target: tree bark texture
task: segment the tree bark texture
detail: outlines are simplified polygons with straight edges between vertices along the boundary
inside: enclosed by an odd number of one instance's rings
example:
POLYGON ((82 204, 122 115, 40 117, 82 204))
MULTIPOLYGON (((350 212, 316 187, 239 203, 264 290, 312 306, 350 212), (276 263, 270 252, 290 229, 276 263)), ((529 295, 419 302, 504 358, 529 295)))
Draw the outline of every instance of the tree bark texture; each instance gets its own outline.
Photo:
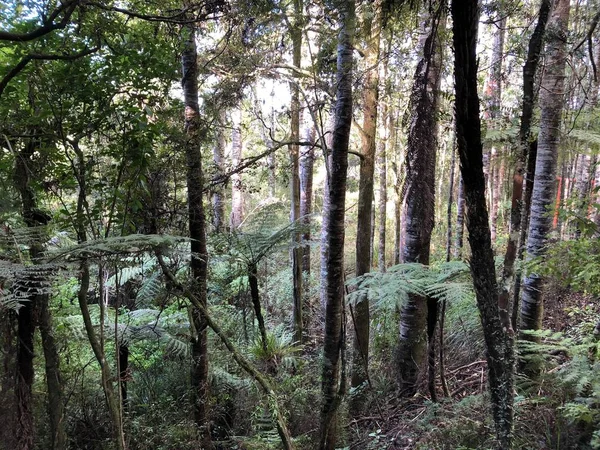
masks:
MULTIPOLYGON (((414 78, 406 124, 407 128, 406 181, 403 201, 405 215, 403 252, 403 262, 429 265, 431 234, 434 226, 435 204, 435 174, 438 120, 438 106, 442 56, 439 34, 445 20, 445 2, 437 2, 423 17, 421 42, 422 54, 418 63, 414 78)), ((415 392, 420 369, 425 358, 428 340, 427 333, 435 328, 437 317, 437 301, 416 295, 410 294, 401 310, 398 352, 398 377, 401 388, 404 393, 411 395, 415 392)))
MULTIPOLYGON (((36 325, 39 325, 45 362, 45 369, 48 392, 48 402, 47 406, 51 438, 51 450, 67 449, 67 437, 64 419, 65 409, 63 388, 58 351, 52 328, 52 320, 49 308, 50 297, 48 293, 34 291, 42 289, 44 280, 40 279, 43 275, 37 275, 30 280, 24 280, 29 286, 28 292, 24 296, 24 301, 18 315, 17 376, 16 384, 17 404, 17 448, 33 448, 34 439, 32 399, 32 386, 34 375, 33 359, 34 355, 34 343, 33 339, 36 325), (35 292, 32 296, 31 291, 35 292)), ((20 194, 22 206, 22 215, 27 226, 40 229, 49 223, 50 217, 45 213, 39 211, 36 197, 31 184, 32 167, 30 161, 39 144, 31 139, 17 156, 15 167, 15 181, 20 194)), ((29 254, 33 264, 38 264, 44 250, 45 232, 34 233, 29 246, 29 254)))
POLYGON ((457 195, 457 212, 456 235, 453 256, 456 260, 457 259, 461 258, 464 240, 464 228, 465 206, 464 186, 462 176, 459 172, 458 177, 459 179, 457 195))
MULTIPOLYGON (((238 230, 243 221, 243 203, 242 180, 241 173, 237 172, 231 176, 232 190, 232 208, 230 218, 230 229, 233 233, 238 230)), ((242 114, 240 106, 232 111, 231 115, 232 125, 231 162, 233 167, 238 167, 242 159, 242 141, 241 126, 242 114)))
MULTIPOLYGON (((379 78, 378 65, 380 49, 381 23, 381 2, 377 0, 365 12, 362 25, 362 29, 366 37, 365 55, 364 57, 367 68, 363 86, 363 120, 361 136, 361 155, 357 220, 356 256, 355 273, 359 277, 371 271, 372 251, 371 239, 374 229, 372 220, 374 188, 374 173, 376 146, 377 120, 379 97, 379 78)), ((363 392, 359 388, 368 380, 369 333, 370 317, 368 296, 365 292, 358 300, 354 306, 354 321, 355 338, 353 342, 353 352, 351 374, 351 387, 357 390, 351 400, 351 409, 357 414, 364 397, 363 392)))
POLYGON ((326 278, 327 300, 326 304, 322 380, 322 390, 323 400, 321 414, 320 439, 319 449, 324 450, 335 450, 337 439, 337 421, 338 411, 345 387, 345 381, 341 375, 342 356, 344 352, 343 314, 344 304, 344 269, 345 207, 349 141, 353 110, 352 89, 353 44, 355 33, 355 4, 353 0, 339 0, 334 2, 339 14, 339 29, 337 51, 337 80, 335 114, 335 120, 331 153, 331 164, 329 182, 329 194, 327 229, 328 254, 326 264, 326 278))
POLYGON ((499 448, 508 450, 511 446, 513 422, 513 377, 514 355, 512 338, 502 326, 497 300, 497 290, 494 261, 485 196, 485 180, 483 170, 483 155, 477 86, 477 57, 476 48, 478 24, 480 14, 477 0, 453 0, 451 8, 453 23, 453 41, 455 52, 454 73, 456 94, 455 105, 457 140, 467 208, 467 225, 471 250, 470 266, 485 339, 492 408, 499 448))
MULTIPOLYGON (((547 210, 552 207, 556 191, 556 172, 560 132, 561 117, 564 100, 564 89, 566 58, 566 43, 570 5, 568 0, 558 0, 548 25, 547 57, 540 93, 541 116, 536 159, 535 180, 533 189, 527 245, 527 258, 531 259, 543 255, 552 223, 552 219, 547 210)), ((543 315, 543 300, 541 295, 542 277, 532 272, 524 280, 521 307, 521 330, 536 330, 540 328, 543 315)))
MULTIPOLYGON (((311 233, 310 229, 311 223, 311 216, 313 209, 313 179, 315 155, 315 146, 302 146, 300 158, 300 215, 302 219, 303 226, 302 241, 304 245, 302 249, 303 253, 302 260, 302 269, 306 279, 310 275, 311 269, 311 246, 310 248, 311 233)), ((315 143, 315 130, 307 114, 305 114, 304 121, 304 140, 311 143, 315 143)), ((308 280, 305 284, 305 292, 308 287, 308 280)))
MULTIPOLYGON (((379 218, 378 261, 378 267, 380 271, 386 272, 386 236, 387 214, 387 203, 388 199, 387 190, 387 153, 391 154, 393 150, 391 150, 394 139, 393 133, 394 121, 387 102, 385 102, 381 105, 380 136, 380 141, 378 146, 377 155, 379 194, 378 212, 379 218)), ((386 99, 390 92, 388 80, 388 55, 391 40, 387 43, 385 56, 380 63, 383 81, 382 91, 386 99)))
POLYGON ((519 131, 519 139, 512 185, 511 210, 508 240, 504 260, 498 300, 504 326, 508 329, 514 329, 513 320, 507 321, 510 310, 515 308, 515 302, 510 302, 511 290, 514 286, 515 270, 515 264, 518 254, 518 246, 521 230, 524 199, 524 176, 530 147, 531 125, 535 101, 534 96, 534 89, 535 79, 547 23, 552 5, 552 0, 542 0, 538 15, 538 21, 529 42, 527 58, 523 68, 523 89, 522 112, 519 131))
MULTIPOLYGON (((224 169, 224 156, 226 143, 225 140, 225 133, 222 131, 226 121, 225 113, 222 111, 219 115, 219 121, 217 125, 216 136, 216 140, 213 149, 213 162, 215 170, 215 176, 222 176, 224 169)), ((217 184, 212 190, 212 194, 211 198, 213 211, 212 220, 213 229, 216 233, 220 233, 224 231, 225 223, 225 201, 223 188, 221 184, 217 184)))
MULTIPOLYGON (((184 47, 182 54, 182 87, 184 95, 185 115, 184 129, 186 136, 185 146, 189 231, 191 242, 191 253, 190 268, 195 290, 202 305, 207 306, 207 268, 206 225, 203 201, 203 177, 201 155, 201 142, 205 132, 200 122, 198 98, 198 74, 196 40, 196 29, 192 24, 183 28, 184 47)), ((194 323, 195 335, 192 339, 192 356, 191 383, 193 390, 194 419, 204 448, 212 448, 210 436, 208 413, 209 395, 207 329, 206 319, 198 308, 193 308, 192 314, 194 323)))
MULTIPOLYGON (((300 139, 300 120, 301 116, 300 89, 297 81, 291 84, 291 139, 293 143, 289 146, 291 167, 290 181, 291 189, 291 221, 296 223, 300 218, 300 176, 299 172, 300 158, 300 147, 298 143, 300 139)), ((292 246, 291 253, 293 288, 293 310, 294 340, 299 343, 303 341, 303 304, 302 275, 303 249, 301 245, 301 231, 294 231, 292 238, 292 246)), ((293 5, 294 20, 290 30, 292 42, 293 62, 294 67, 301 69, 303 18, 303 0, 294 0, 293 5)))

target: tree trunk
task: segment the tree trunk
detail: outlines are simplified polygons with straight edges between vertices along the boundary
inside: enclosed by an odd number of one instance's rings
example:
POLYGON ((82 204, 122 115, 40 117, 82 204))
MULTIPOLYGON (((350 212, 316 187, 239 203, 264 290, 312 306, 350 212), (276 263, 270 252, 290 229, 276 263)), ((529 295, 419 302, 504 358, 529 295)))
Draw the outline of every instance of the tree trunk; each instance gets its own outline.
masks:
MULTIPOLYGON (((212 202, 213 212, 212 221, 213 229, 216 233, 220 233, 224 231, 225 221, 225 203, 223 187, 220 183, 212 189, 212 202)), ((216 136, 216 141, 213 150, 213 162, 215 169, 215 176, 219 176, 223 174, 224 167, 225 135, 222 128, 225 126, 226 118, 224 112, 219 113, 219 121, 217 125, 216 136)))
MULTIPOLYGON (((445 1, 440 1, 423 18, 420 47, 423 53, 416 68, 409 106, 406 164, 406 189, 404 194, 405 228, 405 241, 402 249, 404 262, 429 265, 431 235, 434 225, 435 203, 435 173, 437 141, 439 87, 441 79, 442 55, 439 30, 444 28, 445 18, 445 1)), ((401 388, 404 393, 410 395, 415 393, 419 372, 426 354, 428 339, 431 341, 437 319, 437 300, 410 294, 402 308, 400 320, 400 331, 398 351, 398 376, 401 388)))
MULTIPOLYGON (((88 259, 83 259, 80 266, 80 284, 78 292, 78 303, 82 314, 84 325, 89 342, 101 370, 101 383, 108 409, 113 429, 114 439, 117 450, 126 450, 126 445, 120 403, 113 383, 114 377, 106 357, 102 337, 99 338, 93 325, 87 301, 87 296, 90 284, 90 265, 88 259)), ((87 197, 88 182, 87 177, 87 161, 84 154, 76 140, 69 140, 76 155, 76 160, 74 168, 79 190, 75 218, 75 227, 78 243, 81 244, 87 242, 86 223, 87 218, 86 212, 89 208, 87 197)))
MULTIPOLYGON (((487 98, 487 106, 484 113, 487 119, 491 121, 490 127, 493 128, 497 126, 496 122, 500 117, 500 113, 502 90, 502 64, 504 56, 504 44, 507 18, 503 11, 499 11, 502 17, 499 21, 493 24, 496 28, 492 51, 492 59, 485 94, 487 98)), ((491 237, 493 244, 496 240, 496 236, 498 209, 498 195, 500 188, 499 184, 500 182, 498 170, 499 166, 498 161, 502 157, 500 150, 496 147, 492 147, 489 154, 489 169, 491 173, 489 176, 491 213, 491 237)))
MULTIPOLYGON (((533 190, 527 246, 528 260, 543 255, 552 223, 552 217, 548 215, 548 210, 555 198, 556 182, 556 170, 560 132, 561 117, 564 100, 564 88, 566 57, 566 39, 570 5, 568 0, 558 0, 548 25, 547 54, 546 70, 544 74, 540 91, 540 101, 541 113, 536 162, 535 179, 533 190)), ((524 279, 521 309, 521 330, 536 330, 540 328, 543 315, 542 280, 539 275, 532 273, 524 279)))
MULTIPOLYGON (((300 218, 300 178, 299 173, 300 147, 298 143, 300 136, 300 119, 301 115, 300 98, 300 88, 297 81, 291 84, 291 139, 293 143, 289 146, 291 167, 290 181, 291 189, 291 221, 296 223, 300 218)), ((293 288, 293 310, 294 340, 300 344, 303 339, 303 307, 302 272, 303 250, 301 246, 301 231, 294 231, 292 238, 292 246, 291 253, 293 288)), ((303 0, 294 0, 294 21, 290 31, 292 41, 293 63, 294 67, 301 69, 303 18, 303 0)))
POLYGON ((451 260, 452 242, 452 209, 454 190, 454 185, 456 160, 456 152, 453 145, 451 161, 450 174, 450 181, 448 197, 447 208, 447 223, 446 246, 446 260, 447 262, 451 260))
POLYGON ((329 202, 327 212, 327 244, 328 252, 326 264, 326 281, 327 297, 325 317, 324 344, 322 378, 322 390, 323 400, 321 412, 320 439, 319 449, 324 450, 333 450, 336 446, 338 431, 337 421, 338 411, 345 388, 344 372, 340 370, 343 365, 345 338, 343 331, 345 324, 343 320, 344 302, 344 278, 345 202, 349 143, 353 109, 352 94, 352 70, 355 28, 355 4, 353 0, 336 0, 335 5, 339 14, 339 30, 337 52, 337 79, 335 117, 331 155, 331 167, 329 181, 329 202))
MULTIPOLYGON (((207 268, 206 227, 203 200, 203 177, 200 145, 205 133, 200 121, 198 98, 198 74, 196 40, 196 30, 194 24, 183 27, 182 81, 185 109, 185 129, 186 138, 185 147, 189 226, 191 253, 190 268, 195 290, 202 305, 207 306, 207 268)), ((195 335, 192 339, 192 357, 191 380, 193 395, 194 418, 204 448, 212 448, 210 436, 208 413, 209 395, 207 332, 207 322, 201 311, 194 307, 192 314, 194 323, 195 335)))
POLYGON ((453 257, 457 259, 461 258, 463 246, 464 227, 465 209, 465 203, 464 186, 462 176, 459 172, 459 180, 457 198, 457 214, 456 237, 453 257))
MULTIPOLYGON (((365 59, 367 70, 363 87, 363 122, 361 136, 361 155, 357 220, 356 255, 355 273, 357 277, 365 274, 371 271, 373 221, 374 169, 376 145, 377 119, 379 92, 379 81, 378 64, 380 48, 381 20, 381 2, 377 0, 371 4, 371 8, 365 11, 362 25, 362 29, 366 36, 365 59)), ((353 342, 353 353, 351 373, 351 387, 356 390, 351 400, 351 408, 353 415, 357 414, 364 399, 363 391, 359 389, 368 380, 369 336, 369 326, 370 318, 368 297, 365 292, 358 300, 354 306, 354 320, 355 338, 353 342)))
MULTIPOLYGON (((239 231, 238 229, 243 221, 243 204, 242 183, 241 174, 237 172, 231 176, 232 190, 232 207, 230 219, 230 228, 231 232, 239 231)), ((242 157, 242 146, 241 125, 242 115, 241 106, 231 112, 232 125, 231 162, 233 167, 239 167, 242 157)))
POLYGON ((261 307, 259 290, 258 285, 257 270, 257 266, 256 262, 250 262, 248 265, 248 279, 250 290, 252 303, 254 308, 255 315, 258 323, 262 346, 265 356, 268 354, 267 345, 267 336, 266 329, 261 307))
POLYGON ((485 339, 492 408, 499 448, 507 450, 511 448, 513 420, 513 375, 514 353, 511 335, 502 327, 497 300, 497 288, 494 261, 485 195, 485 180, 483 170, 480 115, 477 88, 477 56, 476 49, 479 9, 477 0, 453 0, 451 8, 453 23, 453 42, 455 50, 454 75, 456 92, 455 101, 456 126, 458 147, 467 208, 467 225, 471 250, 470 266, 485 339))
MULTIPOLYGON (((32 398, 32 385, 34 377, 33 359, 34 355, 34 334, 37 320, 39 324, 45 361, 45 368, 48 393, 48 411, 51 439, 51 450, 67 449, 67 437, 64 419, 65 409, 63 387, 60 369, 60 361, 52 327, 52 320, 49 308, 50 295, 42 292, 33 293, 24 293, 24 301, 18 313, 17 378, 16 383, 17 405, 17 449, 32 449, 34 441, 32 398)), ((49 223, 50 217, 45 213, 38 210, 35 194, 30 184, 31 170, 29 163, 38 145, 32 140, 25 144, 25 149, 17 155, 15 170, 15 181, 21 197, 22 213, 26 225, 31 228, 42 227, 49 223)), ((45 232, 38 231, 29 243, 29 254, 33 264, 38 264, 44 250, 45 232)), ((44 283, 39 274, 28 282, 30 289, 41 289, 40 284, 44 283)))
POLYGON ((508 322, 507 317, 510 313, 511 307, 513 311, 511 316, 516 316, 518 311, 515 300, 519 295, 518 289, 513 294, 512 307, 509 303, 511 290, 515 285, 515 261, 518 255, 518 251, 523 215, 528 216, 528 208, 523 209, 524 201, 524 178, 530 145, 531 126, 534 104, 534 84, 548 18, 550 13, 552 0, 542 0, 538 15, 538 21, 529 42, 527 58, 523 68, 523 90, 522 111, 519 134, 519 142, 517 152, 517 156, 512 186, 511 211, 508 240, 504 260, 498 300, 504 326, 508 329, 516 329, 513 318, 508 322))
MULTIPOLYGON (((387 203, 388 199, 387 192, 387 149, 390 148, 390 135, 389 131, 391 127, 392 118, 389 114, 387 103, 382 106, 382 124, 380 127, 382 134, 378 148, 378 161, 379 195, 378 213, 379 217, 378 262, 378 267, 381 272, 386 272, 386 235, 387 213, 387 203)), ((383 78, 387 79, 387 57, 383 65, 383 78)))
MULTIPOLYGON (((311 249, 310 245, 311 233, 310 229, 311 223, 313 189, 313 172, 315 156, 315 150, 314 146, 307 146, 302 148, 300 159, 300 215, 302 219, 303 226, 302 241, 305 245, 303 247, 303 257, 302 270, 308 280, 311 271, 311 249)), ((305 130, 304 135, 304 141, 312 143, 315 141, 315 130, 306 114, 305 116, 304 123, 305 130)), ((308 281, 305 284, 305 293, 309 285, 308 281)))

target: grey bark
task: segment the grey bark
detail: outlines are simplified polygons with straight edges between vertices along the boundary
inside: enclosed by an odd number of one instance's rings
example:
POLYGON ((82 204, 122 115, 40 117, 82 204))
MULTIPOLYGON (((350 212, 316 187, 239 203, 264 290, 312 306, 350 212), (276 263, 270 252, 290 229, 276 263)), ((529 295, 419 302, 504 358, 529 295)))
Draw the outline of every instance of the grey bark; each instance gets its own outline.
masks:
MULTIPOLYGON (((379 98, 379 79, 378 64, 380 49, 381 19, 381 2, 377 0, 365 12, 362 25, 366 37, 365 56, 365 62, 367 69, 363 87, 363 120, 361 136, 361 155, 357 222, 356 255, 355 273, 358 277, 370 272, 372 259, 373 216, 374 176, 378 106, 379 98)), ((364 293, 358 300, 354 306, 353 322, 355 333, 355 338, 353 342, 353 355, 351 373, 351 387, 357 389, 368 381, 369 336, 370 332, 369 327, 370 317, 368 296, 364 293)), ((357 414, 364 398, 363 391, 357 390, 351 400, 351 410, 357 414)))
MULTIPOLYGON (((548 209, 553 207, 556 191, 556 170, 560 132, 561 116, 564 100, 564 89, 566 58, 566 44, 570 5, 568 0, 558 0, 548 25, 547 54, 546 70, 543 76, 540 97, 541 114, 535 173, 535 180, 533 189, 527 245, 527 258, 531 259, 543 255, 552 223, 552 217, 548 215, 548 209)), ((542 278, 537 274, 531 273, 524 279, 521 308, 521 330, 536 330, 540 328, 543 315, 542 278)))
MULTIPOLYGON (((237 172, 231 175, 232 189, 232 208, 230 218, 230 230, 233 232, 238 230, 243 221, 243 203, 242 180, 241 173, 237 172)), ((232 111, 231 115, 232 125, 231 161, 234 168, 240 165, 242 157, 242 142, 241 127, 242 115, 241 106, 232 111)))
MULTIPOLYGON (((225 125, 226 119, 224 111, 219 114, 219 121, 217 125, 216 136, 216 140, 213 149, 213 162, 215 170, 215 176, 222 176, 224 171, 224 156, 226 143, 225 140, 225 134, 223 129, 225 125)), ((217 184, 212 190, 211 198, 213 211, 212 221, 213 229, 216 233, 224 232, 225 222, 225 201, 223 188, 221 184, 217 184)))
MULTIPOLYGON (((434 226, 435 194, 435 167, 436 163, 439 91, 441 72, 442 55, 440 41, 440 31, 445 21, 445 1, 440 1, 423 17, 421 41, 419 45, 423 50, 415 72, 406 125, 408 129, 406 164, 406 189, 404 193, 405 231, 405 241, 402 249, 403 262, 429 265, 431 234, 434 226)), ((429 335, 433 333, 437 319, 437 300, 410 294, 402 307, 400 321, 400 331, 398 349, 398 377, 401 388, 404 393, 411 395, 415 392, 420 369, 425 357, 429 335)))
POLYGON ((345 380, 342 372, 344 349, 344 278, 345 205, 349 142, 352 119, 352 82, 353 44, 355 32, 355 4, 353 0, 337 0, 335 5, 339 15, 339 28, 337 52, 337 78, 335 120, 331 153, 331 167, 329 181, 329 205, 325 213, 328 217, 327 224, 327 242, 328 252, 326 264, 326 279, 327 299, 325 317, 324 346, 322 376, 322 402, 319 448, 323 450, 335 450, 338 434, 337 419, 339 407, 345 388, 345 380))

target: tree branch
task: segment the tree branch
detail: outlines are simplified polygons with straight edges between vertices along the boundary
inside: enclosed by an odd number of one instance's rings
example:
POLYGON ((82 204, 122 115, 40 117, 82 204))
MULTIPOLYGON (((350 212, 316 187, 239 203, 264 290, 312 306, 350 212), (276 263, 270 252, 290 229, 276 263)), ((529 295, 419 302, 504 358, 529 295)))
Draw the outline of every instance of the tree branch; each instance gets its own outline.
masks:
POLYGON ((10 81, 24 69, 31 60, 75 60, 89 55, 98 51, 100 47, 95 47, 75 54, 67 55, 39 54, 31 54, 26 56, 12 69, 4 76, 0 82, 0 99, 4 90, 10 81))
POLYGON ((43 25, 32 31, 27 33, 16 33, 0 30, 0 41, 25 42, 33 40, 48 34, 57 29, 64 29, 67 25, 80 0, 72 0, 63 3, 53 11, 49 17, 43 21, 43 25), (56 18, 63 12, 65 13, 63 18, 59 22, 55 23, 56 18))

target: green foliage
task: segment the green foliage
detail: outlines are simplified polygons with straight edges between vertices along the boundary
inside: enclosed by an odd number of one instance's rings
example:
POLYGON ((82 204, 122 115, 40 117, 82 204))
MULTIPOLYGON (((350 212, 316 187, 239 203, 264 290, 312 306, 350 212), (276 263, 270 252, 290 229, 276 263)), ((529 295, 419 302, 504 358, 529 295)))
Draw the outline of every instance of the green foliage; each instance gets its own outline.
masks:
POLYGON ((408 264, 401 264, 391 267, 385 272, 371 272, 348 281, 348 285, 352 288, 352 292, 348 295, 348 301, 353 304, 366 294, 370 300, 374 302, 375 306, 387 309, 398 307, 408 294, 414 294, 425 297, 430 297, 452 303, 474 299, 474 294, 468 266, 462 261, 451 261, 429 266, 414 263, 408 264))

